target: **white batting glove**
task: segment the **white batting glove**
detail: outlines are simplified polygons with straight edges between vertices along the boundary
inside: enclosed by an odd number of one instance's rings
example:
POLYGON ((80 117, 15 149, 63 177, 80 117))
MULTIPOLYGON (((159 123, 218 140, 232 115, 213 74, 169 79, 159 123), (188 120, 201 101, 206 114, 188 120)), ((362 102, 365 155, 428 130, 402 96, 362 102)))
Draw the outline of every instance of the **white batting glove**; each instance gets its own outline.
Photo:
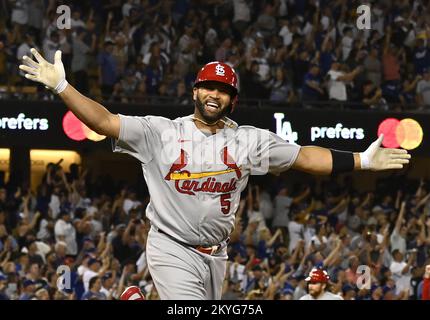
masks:
POLYGON ((32 48, 31 52, 34 56, 36 58, 37 62, 27 56, 23 56, 23 62, 25 62, 18 67, 25 72, 25 77, 33 81, 39 82, 43 84, 49 89, 53 91, 58 94, 65 90, 68 84, 65 77, 65 72, 63 64, 61 60, 61 51, 59 50, 56 51, 54 59, 54 64, 50 63, 43 58, 36 49, 32 48))
POLYGON ((411 155, 407 153, 407 151, 403 149, 387 148, 380 148, 383 138, 383 134, 381 134, 378 139, 371 144, 366 151, 359 154, 361 162, 361 169, 366 169, 374 171, 386 170, 391 169, 402 169, 404 164, 408 164, 411 157, 411 155))

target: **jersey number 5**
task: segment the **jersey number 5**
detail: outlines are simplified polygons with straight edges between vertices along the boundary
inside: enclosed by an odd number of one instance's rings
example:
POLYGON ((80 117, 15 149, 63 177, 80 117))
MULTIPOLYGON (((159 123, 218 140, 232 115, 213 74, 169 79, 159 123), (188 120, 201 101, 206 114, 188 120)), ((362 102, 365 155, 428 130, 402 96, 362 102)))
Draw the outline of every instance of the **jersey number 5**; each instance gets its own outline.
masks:
POLYGON ((227 194, 222 194, 220 198, 221 209, 222 213, 226 215, 227 214, 230 212, 231 202, 230 197, 231 199, 231 194, 229 193, 225 193, 227 194))

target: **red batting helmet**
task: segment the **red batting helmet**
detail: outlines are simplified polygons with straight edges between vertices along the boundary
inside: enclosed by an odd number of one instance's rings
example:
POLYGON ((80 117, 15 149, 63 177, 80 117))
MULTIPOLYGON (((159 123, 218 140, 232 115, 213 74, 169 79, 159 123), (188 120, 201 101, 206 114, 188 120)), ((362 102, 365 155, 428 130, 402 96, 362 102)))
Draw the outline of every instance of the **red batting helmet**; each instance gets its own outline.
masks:
POLYGON ((226 84, 233 89, 232 104, 232 111, 233 111, 238 99, 238 89, 237 85, 238 79, 236 73, 233 68, 226 64, 222 62, 214 61, 207 64, 201 68, 197 75, 196 79, 194 83, 194 87, 203 82, 208 81, 213 81, 220 82, 226 84))
POLYGON ((329 280, 330 279, 326 271, 321 269, 315 268, 313 268, 306 279, 304 280, 311 283, 327 283, 329 280))

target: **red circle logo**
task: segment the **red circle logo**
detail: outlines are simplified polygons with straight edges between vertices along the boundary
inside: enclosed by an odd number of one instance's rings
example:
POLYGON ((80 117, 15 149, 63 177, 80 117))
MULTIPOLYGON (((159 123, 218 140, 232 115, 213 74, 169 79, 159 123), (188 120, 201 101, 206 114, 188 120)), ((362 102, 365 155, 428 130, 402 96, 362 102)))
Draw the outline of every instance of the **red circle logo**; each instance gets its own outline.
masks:
POLYGON ((394 118, 388 118, 383 121, 379 124, 377 135, 384 134, 384 138, 381 144, 385 147, 392 148, 396 148, 401 147, 405 149, 410 150, 417 148, 422 142, 423 138, 423 132, 422 128, 418 122, 414 119, 408 118, 401 120, 394 118))
POLYGON ((106 138, 106 136, 100 135, 90 129, 84 124, 69 110, 64 116, 62 121, 64 133, 71 139, 75 141, 82 141, 86 139, 93 141, 100 141, 106 138))

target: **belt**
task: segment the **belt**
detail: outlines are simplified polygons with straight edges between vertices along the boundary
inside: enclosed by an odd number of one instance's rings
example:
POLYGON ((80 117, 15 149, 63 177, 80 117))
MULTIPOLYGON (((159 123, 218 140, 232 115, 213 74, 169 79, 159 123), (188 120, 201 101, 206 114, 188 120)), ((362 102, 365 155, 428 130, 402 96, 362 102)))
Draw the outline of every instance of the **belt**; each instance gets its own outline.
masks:
MULTIPOLYGON (((213 255, 217 253, 222 249, 222 245, 220 244, 212 246, 211 246, 191 245, 178 240, 160 229, 157 231, 167 236, 174 241, 182 245, 186 246, 191 247, 202 253, 210 255, 213 255)), ((228 239, 227 242, 228 244, 228 239)))

